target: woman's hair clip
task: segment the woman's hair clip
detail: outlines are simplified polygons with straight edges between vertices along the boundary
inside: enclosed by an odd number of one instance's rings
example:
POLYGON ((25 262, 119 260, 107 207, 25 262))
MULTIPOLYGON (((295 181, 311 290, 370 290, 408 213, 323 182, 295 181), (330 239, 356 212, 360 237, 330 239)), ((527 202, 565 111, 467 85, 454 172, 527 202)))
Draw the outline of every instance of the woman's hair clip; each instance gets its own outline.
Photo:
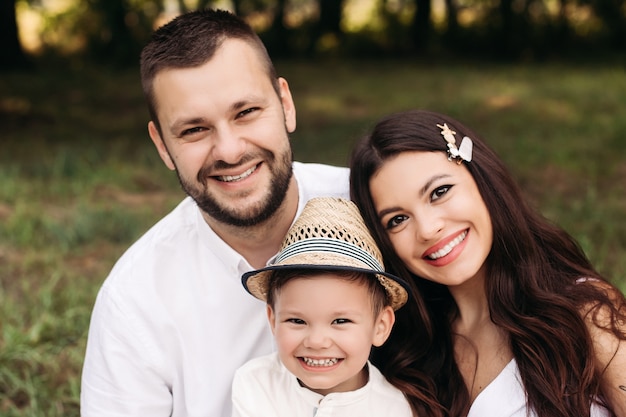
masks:
POLYGON ((469 137, 465 136, 462 140, 459 148, 457 149, 455 137, 456 132, 452 130, 445 123, 442 125, 436 124, 442 130, 441 134, 447 142, 447 146, 448 160, 459 158, 456 163, 459 164, 464 160, 468 162, 472 161, 473 142, 469 137))

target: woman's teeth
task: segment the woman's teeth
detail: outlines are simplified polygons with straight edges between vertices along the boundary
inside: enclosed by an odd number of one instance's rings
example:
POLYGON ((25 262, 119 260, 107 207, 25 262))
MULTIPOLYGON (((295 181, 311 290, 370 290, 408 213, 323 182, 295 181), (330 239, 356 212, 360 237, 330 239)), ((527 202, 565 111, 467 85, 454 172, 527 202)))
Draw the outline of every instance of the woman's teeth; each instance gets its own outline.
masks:
POLYGON ((232 176, 220 176, 219 179, 224 182, 231 182, 240 180, 246 178, 256 170, 257 166, 255 165, 241 174, 240 175, 232 176))
POLYGON ((303 361, 309 366, 316 367, 320 367, 331 366, 337 363, 339 359, 338 358, 326 359, 315 359, 304 357, 303 356, 303 361))
POLYGON ((464 240, 467 234, 467 231, 464 232, 458 236, 441 249, 427 256, 430 260, 435 260, 447 255, 452 251, 452 249, 464 240))

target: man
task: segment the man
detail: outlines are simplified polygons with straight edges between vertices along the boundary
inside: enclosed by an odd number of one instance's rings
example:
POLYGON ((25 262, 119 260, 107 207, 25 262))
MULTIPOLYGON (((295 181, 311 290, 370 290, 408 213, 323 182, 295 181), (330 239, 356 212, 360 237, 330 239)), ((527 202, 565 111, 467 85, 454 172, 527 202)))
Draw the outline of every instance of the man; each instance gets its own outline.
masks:
POLYGON ((231 416, 230 389, 235 369, 251 358, 269 353, 274 349, 263 303, 248 296, 241 286, 241 274, 262 267, 279 249, 281 241, 296 216, 310 198, 320 196, 348 197, 348 169, 293 162, 288 135, 296 128, 295 107, 286 80, 278 77, 262 43, 249 25, 228 12, 206 10, 183 15, 157 30, 141 56, 141 77, 151 117, 148 132, 166 166, 175 171, 188 198, 137 241, 118 261, 98 294, 91 320, 82 380, 81 407, 82 416, 231 416))

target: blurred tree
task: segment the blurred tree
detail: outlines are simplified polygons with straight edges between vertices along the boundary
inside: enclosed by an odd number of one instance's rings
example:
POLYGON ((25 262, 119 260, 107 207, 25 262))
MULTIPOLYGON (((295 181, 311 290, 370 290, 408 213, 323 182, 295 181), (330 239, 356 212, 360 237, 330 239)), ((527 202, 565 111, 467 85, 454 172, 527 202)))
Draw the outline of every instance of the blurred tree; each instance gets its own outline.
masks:
POLYGON ((274 7, 273 19, 269 30, 263 40, 266 41, 269 52, 274 57, 283 57, 290 56, 292 53, 291 47, 288 41, 289 36, 288 31, 285 25, 285 9, 287 4, 287 0, 277 0, 276 4, 274 7))
POLYGON ((612 47, 621 50, 626 50, 626 0, 585 0, 590 3, 596 14, 600 18, 607 33, 607 36, 612 47))
POLYGON ((88 0, 93 11, 94 11, 100 16, 100 27, 95 27, 91 37, 89 46, 99 60, 108 62, 117 65, 122 65, 135 63, 140 46, 133 36, 127 24, 127 17, 130 9, 127 0, 88 0))
POLYGON ((29 66, 30 62, 25 54, 20 42, 15 8, 16 0, 0 0, 0 45, 2 45, 2 58, 0 61, 0 70, 8 70, 25 68, 29 66))
POLYGON ((445 33, 445 37, 448 44, 452 44, 457 42, 459 38, 458 6, 457 1, 453 0, 445 0, 446 12, 446 20, 447 24, 445 33))
POLYGON ((411 35, 413 47, 417 51, 423 51, 427 46, 430 39, 432 30, 431 19, 431 0, 415 0, 416 6, 416 10, 411 25, 411 35))
POLYGON ((336 47, 342 43, 344 35, 341 25, 341 20, 344 0, 318 0, 319 16, 311 31, 310 41, 308 49, 310 55, 321 49, 330 49, 330 47, 336 47))

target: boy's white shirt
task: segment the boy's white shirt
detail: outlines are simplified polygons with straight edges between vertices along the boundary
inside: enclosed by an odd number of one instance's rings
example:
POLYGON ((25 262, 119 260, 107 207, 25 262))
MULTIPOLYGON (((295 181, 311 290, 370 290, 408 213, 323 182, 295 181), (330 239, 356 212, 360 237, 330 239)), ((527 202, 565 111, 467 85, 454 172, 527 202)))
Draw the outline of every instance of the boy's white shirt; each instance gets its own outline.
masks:
POLYGON ((233 417, 356 417, 412 417, 412 412, 408 402, 402 393, 388 382, 376 367, 368 362, 369 380, 365 386, 355 391, 334 393, 323 396, 300 385, 296 377, 285 368, 277 354, 273 353, 250 361, 243 366, 236 372, 233 384, 233 417))

